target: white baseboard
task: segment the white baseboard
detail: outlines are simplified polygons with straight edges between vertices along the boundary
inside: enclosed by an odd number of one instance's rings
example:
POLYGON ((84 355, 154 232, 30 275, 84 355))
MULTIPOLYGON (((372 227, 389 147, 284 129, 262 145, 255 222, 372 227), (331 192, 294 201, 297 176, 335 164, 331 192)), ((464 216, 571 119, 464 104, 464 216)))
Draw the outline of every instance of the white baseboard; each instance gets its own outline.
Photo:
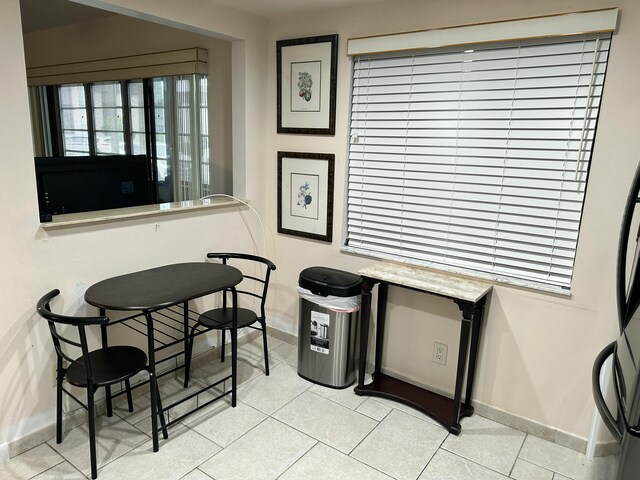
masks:
MULTIPOLYGON (((587 439, 531 420, 478 401, 472 401, 475 412, 481 416, 524 432, 529 433, 579 452, 586 453, 587 439)), ((0 462, 4 461, 40 444, 51 439, 55 434, 55 423, 42 422, 44 415, 39 415, 37 419, 24 420, 20 422, 23 427, 21 431, 29 430, 27 424, 31 427, 30 432, 17 439, 7 443, 0 444, 0 462), (41 424, 38 428, 33 428, 35 423, 41 424)), ((269 326, 269 335, 292 345, 297 345, 297 336, 288 331, 269 326)), ((594 456, 604 456, 618 453, 619 447, 615 442, 601 442, 596 445, 594 456)), ((81 418, 84 411, 79 410, 65 414, 65 429, 71 428, 83 422, 81 418)), ((194 367, 198 362, 197 355, 211 349, 211 345, 201 336, 194 345, 194 367)), ((258 337, 259 333, 247 329, 247 333, 238 339, 240 345, 251 341, 258 337)), ((393 372, 389 372, 400 379, 428 388, 434 387, 416 382, 393 372)), ((104 401, 97 405, 98 411, 104 412, 104 401)), ((54 418, 54 411, 46 413, 45 418, 54 418)), ((367 364, 367 372, 372 372, 373 364, 367 364)), ((182 358, 175 359, 178 364, 182 363, 182 358)), ((437 392, 445 395, 447 392, 437 392)))
POLYGON ((4 443, 0 444, 0 464, 9 460, 9 447, 8 443, 4 443))
MULTIPOLYGON (((484 417, 502 424, 539 437, 581 453, 586 453, 587 439, 535 421, 478 401, 471 401, 476 413, 484 417)), ((620 447, 614 440, 597 443, 594 450, 594 456, 598 457, 618 454, 620 447)), ((436 387, 406 377, 396 372, 386 371, 383 367, 383 371, 403 381, 417 385, 444 396, 449 396, 448 392, 443 391, 436 387)), ((269 335, 294 345, 298 343, 297 336, 289 331, 284 331, 279 329, 271 323, 269 329, 269 335)), ((365 370, 369 373, 373 371, 373 364, 368 362, 365 370)))

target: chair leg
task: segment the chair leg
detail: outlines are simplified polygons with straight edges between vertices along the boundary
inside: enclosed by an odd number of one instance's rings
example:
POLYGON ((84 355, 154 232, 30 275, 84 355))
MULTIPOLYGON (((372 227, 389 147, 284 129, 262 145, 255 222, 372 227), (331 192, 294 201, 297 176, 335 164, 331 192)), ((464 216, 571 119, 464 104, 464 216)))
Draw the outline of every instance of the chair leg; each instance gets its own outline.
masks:
POLYGON ((62 442, 62 423, 63 419, 62 412, 62 387, 64 375, 62 368, 62 363, 60 360, 57 367, 56 394, 56 443, 59 444, 62 442))
POLYGON ((263 320, 259 320, 262 328, 263 339, 263 343, 265 367, 265 375, 269 377, 269 363, 268 352, 267 335, 266 322, 263 318, 263 320))
POLYGON ((224 362, 225 360, 225 352, 226 336, 226 332, 223 328, 221 331, 221 362, 224 362))
POLYGON ((192 353, 193 345, 194 340, 193 331, 192 331, 185 354, 184 378, 183 386, 187 389, 190 378, 190 370, 192 353))
POLYGON ((128 405, 128 409, 130 413, 134 411, 132 397, 131 388, 129 379, 126 379, 125 382, 126 393, 128 405))
POLYGON ((97 476, 96 444, 95 441, 95 418, 94 395, 94 390, 92 385, 87 386, 87 403, 88 413, 89 433, 90 451, 91 473, 91 478, 96 480, 97 476))
POLYGON ((106 408, 106 413, 107 417, 112 417, 113 415, 112 399, 111 394, 111 387, 109 386, 105 386, 106 408))

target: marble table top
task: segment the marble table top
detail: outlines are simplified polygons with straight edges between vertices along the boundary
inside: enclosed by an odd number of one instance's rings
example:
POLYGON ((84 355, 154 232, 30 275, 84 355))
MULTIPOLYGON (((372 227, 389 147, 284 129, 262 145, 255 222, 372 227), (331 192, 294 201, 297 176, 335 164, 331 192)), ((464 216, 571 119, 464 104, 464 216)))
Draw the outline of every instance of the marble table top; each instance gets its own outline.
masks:
POLYGON ((357 271, 359 275, 431 293, 476 303, 492 289, 492 285, 478 281, 472 280, 441 272, 437 272, 416 266, 386 262, 380 262, 357 271))

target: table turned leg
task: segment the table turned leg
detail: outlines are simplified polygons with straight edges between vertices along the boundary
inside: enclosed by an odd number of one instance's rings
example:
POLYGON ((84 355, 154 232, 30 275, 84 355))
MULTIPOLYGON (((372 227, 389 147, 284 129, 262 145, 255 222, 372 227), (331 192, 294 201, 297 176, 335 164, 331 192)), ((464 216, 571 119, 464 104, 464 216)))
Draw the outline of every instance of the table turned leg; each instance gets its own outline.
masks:
POLYGON ((464 384, 465 369, 467 362, 467 355, 468 351, 471 326, 473 319, 473 315, 475 308, 475 304, 471 302, 460 300, 454 300, 462 312, 462 316, 457 368, 455 389, 453 403, 453 409, 451 423, 449 429, 450 433, 457 435, 461 432, 460 417, 461 419, 460 411, 463 382, 464 384))
POLYGON ((473 314, 471 337, 471 343, 469 353, 469 364, 467 372, 467 380, 465 397, 465 401, 462 407, 462 416, 470 416, 474 414, 474 409, 471 403, 472 394, 476 365, 479 340, 485 302, 485 297, 483 297, 475 306, 473 314))
POLYGON ((360 321, 359 357, 358 378, 357 385, 354 390, 356 394, 361 394, 361 390, 364 386, 365 372, 367 353, 370 320, 371 302, 371 293, 375 282, 363 276, 362 291, 362 297, 360 321))
POLYGON ((388 284, 385 282, 381 282, 378 287, 377 313, 376 318, 376 330, 375 353, 375 361, 373 378, 378 377, 381 373, 381 369, 383 346, 384 334, 386 319, 386 310, 388 291, 388 284))

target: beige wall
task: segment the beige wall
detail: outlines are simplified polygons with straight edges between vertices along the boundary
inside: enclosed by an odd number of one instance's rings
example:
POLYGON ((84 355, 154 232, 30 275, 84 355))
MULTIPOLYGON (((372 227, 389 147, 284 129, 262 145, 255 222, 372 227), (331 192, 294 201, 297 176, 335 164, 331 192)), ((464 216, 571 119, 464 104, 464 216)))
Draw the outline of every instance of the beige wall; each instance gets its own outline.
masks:
MULTIPOLYGON (((590 382, 591 366, 598 351, 616 336, 617 323, 614 299, 614 275, 617 240, 623 206, 637 161, 640 120, 636 114, 640 106, 635 79, 640 72, 635 51, 640 43, 640 5, 636 0, 604 1, 539 0, 534 2, 521 0, 431 0, 427 1, 392 1, 359 9, 349 9, 325 13, 284 17, 269 23, 269 92, 275 92, 275 41, 281 39, 339 33, 336 137, 276 135, 276 105, 274 96, 270 95, 267 123, 269 132, 268 157, 274 163, 277 150, 335 153, 336 161, 334 228, 338 233, 331 245, 279 235, 276 244, 282 302, 277 314, 295 324, 295 286, 300 269, 315 264, 354 270, 368 264, 369 260, 339 253, 345 194, 345 160, 348 141, 348 115, 351 63, 345 52, 348 37, 364 36, 617 6, 621 8, 619 30, 614 35, 578 247, 571 298, 567 298, 504 286, 496 286, 485 317, 474 396, 477 401, 583 438, 587 437, 593 410, 590 382)), ((387 369, 446 391, 452 392, 460 313, 452 302, 392 288, 390 295, 389 340, 384 351, 384 364, 387 369), (434 340, 449 345, 449 364, 444 368, 432 362, 432 347, 434 340)), ((275 218, 276 195, 269 190, 266 203, 275 218)), ((271 167, 270 174, 275 182, 275 169, 271 167)))
MULTIPOLYGON (((297 332, 297 299, 295 288, 300 270, 313 264, 355 270, 371 261, 339 253, 343 214, 350 66, 345 50, 347 37, 530 16, 611 6, 606 0, 538 0, 392 1, 357 11, 353 9, 284 18, 269 22, 212 5, 208 0, 175 1, 171 0, 87 0, 82 3, 106 6, 113 10, 206 34, 213 31, 232 41, 234 186, 237 195, 246 195, 264 218, 268 235, 268 253, 278 265, 269 312, 272 324, 288 332, 297 332), (328 33, 340 33, 337 104, 336 137, 276 135, 275 40, 328 33), (276 152, 280 150, 336 153, 334 242, 329 244, 276 234, 276 152)), ((65 312, 78 311, 85 286, 106 276, 173 261, 201 259, 207 250, 218 248, 252 249, 243 221, 234 209, 137 221, 119 222, 47 233, 38 225, 18 0, 6 0, 0 4, 0 60, 4 66, 0 102, 3 111, 12 113, 0 117, 0 139, 3 143, 1 205, 5 224, 0 230, 1 281, 0 352, 0 445, 53 421, 53 391, 50 379, 51 350, 44 326, 33 313, 35 300, 51 287, 62 288, 65 312)), ((614 285, 616 244, 622 208, 635 166, 640 120, 634 113, 640 110, 634 79, 640 74, 635 50, 640 41, 640 5, 634 0, 620 0, 620 29, 614 36, 577 255, 572 298, 566 298, 503 286, 496 287, 487 312, 480 352, 475 397, 480 402, 586 438, 593 407, 590 389, 590 369, 597 351, 616 335, 614 285)), ((407 292, 391 290, 390 340, 384 356, 386 368, 447 390, 455 357, 459 313, 449 302, 407 292), (442 369, 431 362, 431 344, 436 340, 449 345, 449 365, 442 369)))
POLYGON ((27 34, 24 38, 25 57, 27 68, 142 54, 196 47, 204 48, 209 52, 208 73, 209 86, 208 93, 212 191, 219 193, 231 193, 233 180, 232 168, 231 87, 231 42, 125 16, 113 15, 88 22, 27 34))
MULTIPOLYGON (((247 233, 248 227, 257 237, 260 246, 258 223, 247 209, 227 208, 197 213, 164 216, 138 221, 126 221, 107 223, 97 226, 45 231, 39 226, 28 109, 24 53, 20 21, 19 0, 6 0, 0 3, 0 60, 5 71, 0 90, 0 141, 3 145, 0 198, 4 223, 0 230, 0 306, 0 341, 3 346, 0 355, 0 451, 4 444, 54 422, 54 392, 51 373, 53 353, 46 325, 35 316, 35 301, 51 288, 60 288, 63 297, 56 307, 67 313, 84 312, 83 293, 87 286, 107 276, 172 262, 202 260, 207 251, 237 249, 253 252, 255 243, 247 233)), ((234 156, 236 192, 250 191, 254 199, 263 198, 265 189, 264 145, 266 94, 263 76, 266 69, 266 22, 259 18, 215 8, 205 1, 175 2, 171 0, 150 0, 145 2, 121 2, 113 7, 122 12, 137 7, 136 15, 151 21, 161 16, 174 20, 162 22, 178 27, 187 27, 196 33, 222 32, 225 40, 231 41, 231 68, 234 73, 234 92, 230 99, 234 113, 232 120, 248 133, 233 138, 232 148, 234 156), (244 178, 245 170, 255 175, 244 178)), ((264 214, 262 203, 258 199, 254 206, 264 214)))

